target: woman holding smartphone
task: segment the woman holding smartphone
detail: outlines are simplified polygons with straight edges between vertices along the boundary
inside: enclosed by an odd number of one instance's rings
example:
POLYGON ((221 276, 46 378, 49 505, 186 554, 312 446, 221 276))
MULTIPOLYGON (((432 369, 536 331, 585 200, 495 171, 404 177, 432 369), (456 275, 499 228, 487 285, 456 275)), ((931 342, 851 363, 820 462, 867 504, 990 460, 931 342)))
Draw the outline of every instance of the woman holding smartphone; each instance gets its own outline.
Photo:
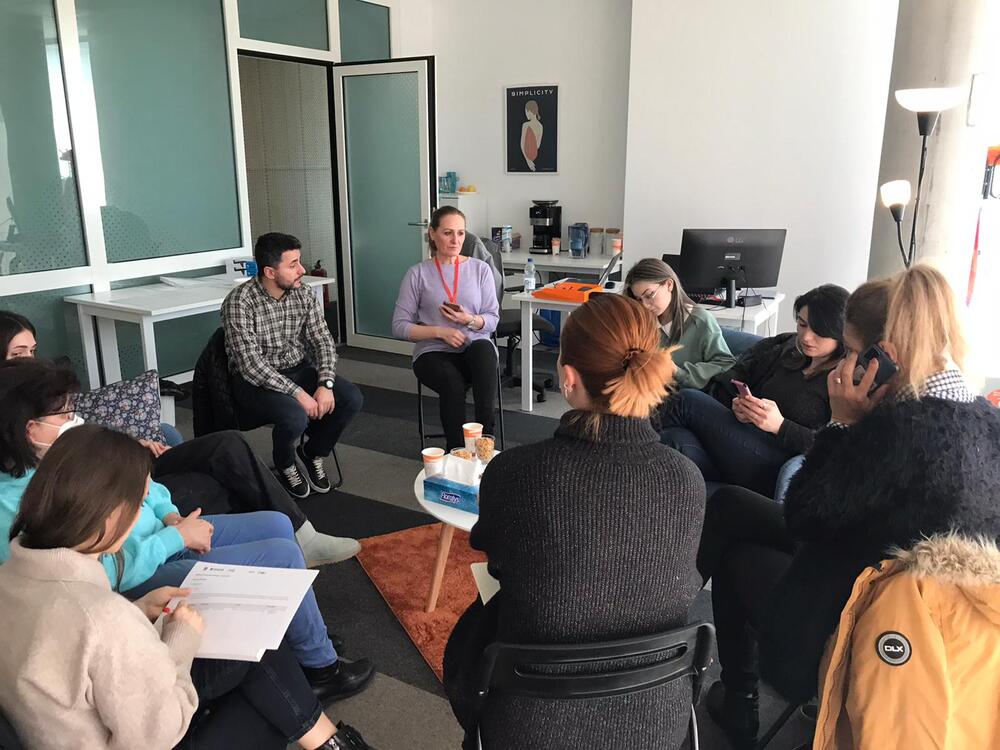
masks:
POLYGON ((1000 538, 1000 513, 995 502, 1000 490, 1000 411, 972 393, 961 371, 966 349, 951 288, 941 273, 920 264, 886 281, 872 281, 859 287, 848 301, 844 336, 848 356, 827 374, 833 419, 820 430, 801 470, 792 481, 783 507, 740 487, 723 487, 709 499, 697 566, 704 579, 711 579, 722 679, 708 693, 709 712, 737 747, 751 747, 758 729, 756 639, 759 643, 760 674, 791 702, 804 703, 816 693, 821 654, 861 571, 891 555, 894 548, 907 549, 924 537, 953 530, 994 540, 1000 538), (875 386, 881 365, 873 357, 862 373, 856 372, 859 355, 878 345, 898 370, 882 387, 875 386))
POLYGON ((461 255, 466 233, 464 213, 447 205, 433 212, 428 233, 432 257, 410 268, 402 280, 392 322, 393 336, 416 343, 413 353, 413 370, 420 382, 438 393, 441 419, 449 450, 464 446, 462 425, 466 420, 465 395, 467 384, 472 386, 476 422, 482 423, 484 432, 492 435, 497 384, 497 352, 491 338, 499 320, 499 303, 492 269, 486 262, 461 255))
POLYGON ((743 354, 732 368, 714 378, 704 392, 686 387, 669 399, 661 410, 661 440, 695 461, 707 481, 743 486, 773 498, 780 468, 790 459, 809 450, 816 430, 831 418, 826 376, 843 356, 844 309, 849 293, 837 285, 823 285, 798 297, 794 304, 796 331, 764 339, 743 354))

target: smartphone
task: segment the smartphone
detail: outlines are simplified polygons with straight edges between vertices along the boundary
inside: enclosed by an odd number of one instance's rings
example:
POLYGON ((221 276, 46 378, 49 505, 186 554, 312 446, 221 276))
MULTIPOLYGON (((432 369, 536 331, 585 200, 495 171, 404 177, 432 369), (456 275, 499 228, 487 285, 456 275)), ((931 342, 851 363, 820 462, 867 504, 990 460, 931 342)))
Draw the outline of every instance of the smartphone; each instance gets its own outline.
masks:
POLYGON ((731 383, 736 387, 739 394, 741 398, 747 398, 753 396, 748 386, 743 382, 732 378, 731 383))
POLYGON ((876 344, 867 350, 858 360, 858 366, 855 372, 855 384, 859 384, 870 362, 874 359, 878 361, 878 367, 873 386, 873 390, 883 385, 891 379, 898 371, 897 365, 885 351, 876 344))
POLYGON ((450 302, 443 302, 443 306, 448 308, 454 311, 458 311, 462 308, 459 304, 450 302))

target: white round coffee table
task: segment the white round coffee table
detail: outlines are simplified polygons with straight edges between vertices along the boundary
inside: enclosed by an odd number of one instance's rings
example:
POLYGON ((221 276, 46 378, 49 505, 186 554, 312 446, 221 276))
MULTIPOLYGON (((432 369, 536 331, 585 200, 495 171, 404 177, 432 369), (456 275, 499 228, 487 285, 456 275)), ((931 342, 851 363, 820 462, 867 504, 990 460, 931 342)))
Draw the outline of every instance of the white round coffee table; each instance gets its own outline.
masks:
POLYGON ((427 501, 424 496, 423 483, 425 476, 424 470, 420 470, 414 482, 414 493, 418 502, 425 511, 443 523, 440 535, 437 555, 429 594, 425 610, 428 614, 435 610, 455 528, 469 532, 478 520, 478 514, 460 510, 437 503, 427 501))

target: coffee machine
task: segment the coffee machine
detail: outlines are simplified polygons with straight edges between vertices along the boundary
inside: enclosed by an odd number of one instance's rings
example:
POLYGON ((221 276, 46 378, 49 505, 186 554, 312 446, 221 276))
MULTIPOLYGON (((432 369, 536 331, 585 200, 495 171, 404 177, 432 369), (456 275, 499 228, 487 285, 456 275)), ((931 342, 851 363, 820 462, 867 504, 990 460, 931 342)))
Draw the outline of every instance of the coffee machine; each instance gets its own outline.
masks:
POLYGON ((561 207, 557 205, 558 200, 532 200, 533 205, 529 209, 529 217, 533 232, 533 239, 529 252, 536 254, 552 254, 552 239, 561 239, 561 207))

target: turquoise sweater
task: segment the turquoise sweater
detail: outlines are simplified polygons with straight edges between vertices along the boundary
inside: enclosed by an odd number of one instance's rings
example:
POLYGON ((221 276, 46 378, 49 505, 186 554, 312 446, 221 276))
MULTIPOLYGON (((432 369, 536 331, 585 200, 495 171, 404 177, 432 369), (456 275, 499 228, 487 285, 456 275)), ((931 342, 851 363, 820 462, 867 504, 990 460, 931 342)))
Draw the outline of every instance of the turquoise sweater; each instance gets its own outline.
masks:
POLYGON ((664 345, 680 344, 682 348, 674 352, 672 356, 677 368, 675 379, 677 386, 702 390, 714 376, 731 368, 736 361, 723 338, 720 326, 711 312, 695 306, 685 322, 683 333, 678 339, 661 331, 661 340, 664 345))
MULTIPOLYGON (((105 554, 101 560, 113 587, 118 586, 119 591, 126 591, 147 581, 159 566, 172 556, 186 548, 183 539, 176 528, 164 525, 161 519, 171 513, 178 513, 178 508, 172 504, 169 489, 151 480, 148 494, 144 501, 139 519, 122 548, 124 567, 120 586, 114 556, 105 554)), ((32 468, 22 477, 18 478, 0 471, 0 564, 10 557, 9 543, 10 530, 19 507, 24 490, 34 473, 32 468)))

